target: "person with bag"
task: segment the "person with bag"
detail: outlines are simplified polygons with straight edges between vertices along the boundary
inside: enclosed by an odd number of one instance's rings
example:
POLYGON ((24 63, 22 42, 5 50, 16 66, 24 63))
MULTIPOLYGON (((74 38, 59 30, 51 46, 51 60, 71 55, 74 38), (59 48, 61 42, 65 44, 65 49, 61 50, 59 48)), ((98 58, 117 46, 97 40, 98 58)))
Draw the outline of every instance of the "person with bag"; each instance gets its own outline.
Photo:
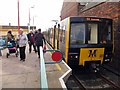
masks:
POLYGON ((32 30, 29 31, 31 32, 27 34, 29 47, 29 53, 31 53, 32 47, 33 46, 35 53, 37 52, 36 49, 36 47, 34 43, 34 36, 35 36, 32 31, 32 30))
POLYGON ((17 34, 17 38, 16 38, 18 42, 20 55, 20 61, 25 61, 26 56, 25 51, 28 39, 26 34, 23 33, 23 29, 20 29, 20 32, 18 36, 17 34))
POLYGON ((41 34, 41 29, 38 29, 38 33, 36 34, 34 38, 35 42, 36 47, 37 45, 38 54, 38 58, 40 58, 40 46, 42 46, 43 48, 43 40, 44 42, 44 48, 45 46, 46 48, 46 44, 45 39, 42 33, 41 34))

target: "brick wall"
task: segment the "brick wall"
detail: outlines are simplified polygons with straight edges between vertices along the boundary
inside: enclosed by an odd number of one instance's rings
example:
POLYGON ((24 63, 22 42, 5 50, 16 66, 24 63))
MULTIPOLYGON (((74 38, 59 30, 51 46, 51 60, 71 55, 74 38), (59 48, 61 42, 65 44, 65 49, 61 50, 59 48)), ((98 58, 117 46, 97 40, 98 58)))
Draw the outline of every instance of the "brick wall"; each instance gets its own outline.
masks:
POLYGON ((64 2, 62 8, 61 13, 61 17, 60 15, 61 19, 62 20, 67 17, 70 16, 74 16, 78 15, 78 3, 76 2, 64 2))

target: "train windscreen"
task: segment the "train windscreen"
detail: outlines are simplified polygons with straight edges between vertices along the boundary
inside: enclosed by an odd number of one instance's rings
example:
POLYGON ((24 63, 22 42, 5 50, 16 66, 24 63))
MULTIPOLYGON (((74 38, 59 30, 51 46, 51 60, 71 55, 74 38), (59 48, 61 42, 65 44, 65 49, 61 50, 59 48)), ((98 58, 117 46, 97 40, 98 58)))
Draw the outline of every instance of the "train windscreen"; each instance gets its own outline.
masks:
POLYGON ((85 42, 85 24, 83 23, 72 23, 71 26, 70 40, 70 42, 71 45, 77 45, 86 43, 85 42))

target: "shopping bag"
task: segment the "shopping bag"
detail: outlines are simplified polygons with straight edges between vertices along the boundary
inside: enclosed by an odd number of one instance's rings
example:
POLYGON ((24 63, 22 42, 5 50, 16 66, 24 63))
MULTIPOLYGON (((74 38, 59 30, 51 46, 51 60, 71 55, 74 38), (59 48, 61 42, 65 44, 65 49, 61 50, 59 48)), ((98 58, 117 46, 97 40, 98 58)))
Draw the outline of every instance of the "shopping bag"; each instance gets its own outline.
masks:
POLYGON ((44 45, 43 48, 43 53, 47 52, 45 51, 46 49, 46 45, 44 45))

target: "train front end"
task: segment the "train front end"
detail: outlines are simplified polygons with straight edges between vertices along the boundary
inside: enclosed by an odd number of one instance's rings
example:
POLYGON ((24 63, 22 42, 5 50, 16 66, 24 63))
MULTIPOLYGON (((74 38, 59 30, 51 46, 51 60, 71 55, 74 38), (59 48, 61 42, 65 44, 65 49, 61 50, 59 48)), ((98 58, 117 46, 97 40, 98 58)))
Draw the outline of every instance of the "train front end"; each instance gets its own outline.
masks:
POLYGON ((112 25, 112 21, 111 19, 99 18, 85 18, 75 17, 71 17, 70 20, 70 28, 68 36, 65 37, 69 37, 69 41, 68 55, 68 60, 66 60, 69 66, 70 65, 77 65, 86 66, 88 65, 93 67, 94 68, 104 63, 107 63, 111 61, 112 60, 113 48, 113 34, 112 25))

